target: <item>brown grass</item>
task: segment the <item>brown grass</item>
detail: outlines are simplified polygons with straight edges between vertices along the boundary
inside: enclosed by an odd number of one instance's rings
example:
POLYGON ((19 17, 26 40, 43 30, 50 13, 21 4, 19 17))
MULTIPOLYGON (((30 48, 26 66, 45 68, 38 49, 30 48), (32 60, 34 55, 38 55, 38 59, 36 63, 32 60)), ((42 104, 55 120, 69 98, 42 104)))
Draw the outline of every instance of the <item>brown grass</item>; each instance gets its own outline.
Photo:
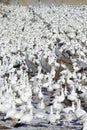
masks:
POLYGON ((9 0, 0 0, 0 2, 2 2, 4 4, 8 5, 9 4, 9 0))

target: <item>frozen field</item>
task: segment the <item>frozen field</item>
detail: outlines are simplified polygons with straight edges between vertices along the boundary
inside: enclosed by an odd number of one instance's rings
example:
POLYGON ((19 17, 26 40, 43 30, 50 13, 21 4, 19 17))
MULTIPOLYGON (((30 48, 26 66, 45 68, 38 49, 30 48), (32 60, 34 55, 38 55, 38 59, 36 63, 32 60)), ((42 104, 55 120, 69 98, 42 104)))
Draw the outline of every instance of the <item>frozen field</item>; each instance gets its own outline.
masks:
POLYGON ((31 5, 26 7, 18 6, 7 6, 0 4, 0 110, 1 130, 8 129, 19 130, 17 129, 30 130, 52 130, 50 129, 57 130, 69 129, 76 130, 87 130, 87 6, 85 5, 76 6, 66 5, 48 5, 40 4, 36 6, 31 5))

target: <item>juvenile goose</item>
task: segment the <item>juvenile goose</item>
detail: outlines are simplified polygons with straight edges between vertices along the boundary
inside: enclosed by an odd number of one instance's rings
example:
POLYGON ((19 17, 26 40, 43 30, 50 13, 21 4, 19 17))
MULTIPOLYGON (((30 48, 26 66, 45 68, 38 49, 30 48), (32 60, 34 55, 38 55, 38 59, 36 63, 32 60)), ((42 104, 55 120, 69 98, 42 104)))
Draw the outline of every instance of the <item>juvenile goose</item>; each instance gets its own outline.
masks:
POLYGON ((44 58, 44 51, 42 51, 41 60, 40 61, 42 68, 46 73, 49 72, 50 74, 51 70, 51 67, 46 61, 44 58))

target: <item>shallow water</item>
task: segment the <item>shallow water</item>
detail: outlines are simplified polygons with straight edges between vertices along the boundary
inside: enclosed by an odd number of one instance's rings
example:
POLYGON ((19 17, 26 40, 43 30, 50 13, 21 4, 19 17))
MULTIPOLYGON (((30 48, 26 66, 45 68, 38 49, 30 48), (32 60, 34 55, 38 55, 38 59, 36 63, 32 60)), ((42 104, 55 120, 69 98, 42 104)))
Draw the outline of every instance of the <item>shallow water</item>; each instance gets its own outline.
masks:
POLYGON ((51 3, 56 4, 87 4, 87 0, 0 0, 0 2, 3 2, 5 4, 11 4, 15 5, 16 4, 25 5, 34 4, 38 4, 39 2, 47 4, 53 4, 51 3))

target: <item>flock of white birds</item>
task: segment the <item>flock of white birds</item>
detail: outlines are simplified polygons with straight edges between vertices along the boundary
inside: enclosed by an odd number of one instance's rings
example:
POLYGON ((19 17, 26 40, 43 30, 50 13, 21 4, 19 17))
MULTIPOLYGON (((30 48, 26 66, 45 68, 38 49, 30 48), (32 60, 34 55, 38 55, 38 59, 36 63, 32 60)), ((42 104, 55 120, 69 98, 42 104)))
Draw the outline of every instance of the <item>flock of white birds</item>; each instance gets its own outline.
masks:
POLYGON ((19 123, 31 124, 34 119, 42 119, 47 122, 53 124, 57 124, 61 122, 64 125, 68 125, 72 122, 82 124, 83 130, 87 130, 87 77, 87 6, 76 6, 58 5, 60 6, 53 5, 49 6, 45 5, 31 6, 26 7, 18 6, 5 6, 1 4, 0 7, 0 113, 4 113, 4 117, 0 116, 1 120, 15 119, 19 123))

